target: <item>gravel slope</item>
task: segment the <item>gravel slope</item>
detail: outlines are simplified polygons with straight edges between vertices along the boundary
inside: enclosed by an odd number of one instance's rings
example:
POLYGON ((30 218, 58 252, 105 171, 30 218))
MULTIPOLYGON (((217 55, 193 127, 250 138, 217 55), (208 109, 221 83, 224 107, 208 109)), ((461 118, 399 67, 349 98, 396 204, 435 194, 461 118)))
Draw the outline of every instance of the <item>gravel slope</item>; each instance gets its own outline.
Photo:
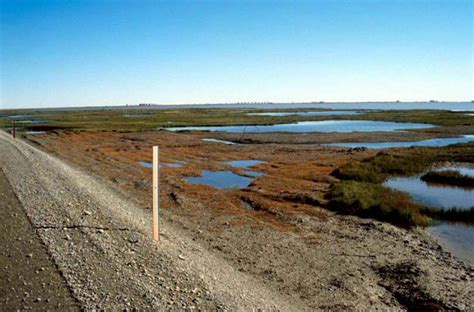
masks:
POLYGON ((79 310, 76 300, 72 296, 66 284, 64 279, 58 271, 54 262, 49 256, 45 247, 33 229, 22 207, 5 177, 2 170, 0 170, 0 222, 3 235, 0 235, 0 245, 2 249, 0 253, 0 310, 24 310, 32 308, 36 310, 57 309, 65 309, 69 311, 75 311, 79 310))
POLYGON ((72 294, 84 309, 120 309, 131 307, 150 309, 180 310, 184 309, 221 310, 227 309, 247 311, 259 308, 265 310, 308 310, 304 306, 266 288, 259 280, 238 271, 227 263, 211 254, 190 239, 184 236, 170 224, 163 223, 162 242, 158 245, 150 239, 151 228, 150 215, 125 198, 105 187, 95 179, 51 156, 19 140, 15 140, 5 133, 0 131, 0 165, 25 210, 34 228, 45 245, 72 294))

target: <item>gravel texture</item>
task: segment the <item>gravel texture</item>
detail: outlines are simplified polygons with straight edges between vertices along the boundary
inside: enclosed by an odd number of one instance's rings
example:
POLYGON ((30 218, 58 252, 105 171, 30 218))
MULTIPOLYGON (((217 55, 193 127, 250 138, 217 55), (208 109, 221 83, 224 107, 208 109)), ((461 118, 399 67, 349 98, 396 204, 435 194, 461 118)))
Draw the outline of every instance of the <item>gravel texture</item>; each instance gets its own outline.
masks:
POLYGON ((258 308, 265 310, 305 310, 296 302, 292 302, 282 295, 268 290, 260 281, 238 271, 223 260, 217 258, 189 239, 174 231, 172 225, 166 225, 159 245, 151 239, 151 215, 102 185, 100 182, 19 140, 15 140, 5 133, 0 132, 0 164, 24 208, 32 224, 67 283, 68 287, 83 309, 111 309, 118 310, 128 308, 174 310, 238 310, 247 311, 258 308))
POLYGON ((32 308, 36 310, 63 309, 70 311, 80 310, 78 304, 70 292, 63 277, 58 270, 54 262, 49 256, 46 247, 33 229, 22 207, 1 170, 0 171, 0 222, 3 234, 0 238, 2 249, 0 253, 0 304, 1 310, 27 310, 32 308))

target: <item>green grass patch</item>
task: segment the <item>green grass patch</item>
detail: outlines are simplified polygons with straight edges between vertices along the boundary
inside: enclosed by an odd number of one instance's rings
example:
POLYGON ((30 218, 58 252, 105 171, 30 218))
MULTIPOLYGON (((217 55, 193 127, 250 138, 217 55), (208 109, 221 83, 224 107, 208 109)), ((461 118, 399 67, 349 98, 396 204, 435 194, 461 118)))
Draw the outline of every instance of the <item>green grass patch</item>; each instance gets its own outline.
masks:
POLYGON ((421 213, 423 207, 412 202, 407 194, 389 189, 379 184, 354 181, 342 181, 333 185, 330 192, 331 199, 329 207, 333 210, 343 214, 347 214, 384 221, 403 227, 420 226, 425 226, 429 224, 431 219, 421 213))
POLYGON ((466 187, 474 187, 474 177, 462 174, 458 171, 454 170, 445 170, 441 171, 431 171, 421 176, 421 180, 428 182, 436 183, 441 184, 452 185, 466 187))
POLYGON ((409 175, 419 173, 426 169, 435 161, 435 157, 428 155, 406 156, 387 154, 383 152, 366 161, 360 162, 352 162, 334 171, 333 175, 343 180, 353 180, 361 182, 382 183, 388 176, 409 175))
MULTIPOLYGON (((431 219, 465 222, 473 222, 474 210, 453 208, 445 210, 427 207, 414 203, 407 194, 386 188, 381 184, 388 178, 394 176, 410 176, 420 174, 438 162, 463 162, 474 163, 474 142, 437 148, 427 147, 420 147, 405 149, 398 149, 383 151, 374 156, 362 161, 350 162, 334 171, 333 175, 342 181, 334 183, 329 194, 330 200, 330 208, 342 213, 374 218, 382 221, 386 221, 396 225, 407 227, 415 225, 427 225, 431 219)), ((459 184, 473 183, 469 176, 470 183, 463 175, 450 173, 443 177, 451 183, 456 179, 459 184)))
POLYGON ((420 147, 404 149, 398 149, 379 152, 377 155, 360 162, 358 161, 351 162, 337 169, 333 173, 334 176, 342 180, 353 180, 361 182, 381 183, 391 176, 406 176, 419 174, 427 170, 434 164, 440 162, 461 162, 474 163, 474 142, 467 143, 435 148, 431 147, 420 147))

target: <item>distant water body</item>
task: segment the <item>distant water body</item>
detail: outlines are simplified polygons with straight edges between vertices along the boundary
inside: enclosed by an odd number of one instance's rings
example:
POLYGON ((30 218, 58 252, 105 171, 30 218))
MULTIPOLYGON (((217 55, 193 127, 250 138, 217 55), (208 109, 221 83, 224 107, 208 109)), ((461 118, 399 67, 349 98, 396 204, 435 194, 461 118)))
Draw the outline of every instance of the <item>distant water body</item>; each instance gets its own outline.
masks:
POLYGON ((138 107, 136 108, 163 109, 192 108, 228 108, 269 109, 297 109, 301 108, 305 109, 309 108, 322 109, 353 110, 429 110, 440 110, 463 111, 474 111, 474 103, 470 102, 402 102, 398 103, 394 102, 350 102, 338 103, 329 102, 325 103, 286 103, 264 104, 207 104, 191 105, 187 104, 181 105, 159 105, 147 107, 138 107))
POLYGON ((474 111, 474 103, 470 102, 389 102, 350 102, 338 103, 328 102, 326 103, 286 103, 264 104, 229 104, 223 105, 217 104, 212 106, 226 107, 268 109, 286 109, 309 108, 326 109, 349 110, 440 110, 463 111, 474 111))
POLYGON ((470 102, 382 102, 327 102, 323 103, 285 103, 263 104, 173 104, 164 104, 145 106, 102 106, 78 107, 46 108, 41 110, 50 111, 82 111, 102 109, 126 109, 130 110, 137 109, 148 109, 152 110, 173 109, 198 108, 228 108, 269 109, 296 109, 301 108, 305 109, 309 108, 322 109, 353 110, 411 110, 415 109, 436 110, 469 111, 474 111, 474 103, 470 102))
POLYGON ((354 148, 358 147, 362 147, 376 149, 390 148, 403 147, 411 147, 415 146, 428 147, 438 147, 447 146, 453 144, 466 143, 474 141, 474 135, 467 135, 457 138, 439 138, 426 140, 416 141, 410 141, 402 142, 398 141, 386 142, 345 142, 337 143, 321 144, 327 146, 337 146, 354 148))
POLYGON ((435 126, 428 124, 392 122, 357 120, 326 120, 324 121, 307 121, 283 124, 265 125, 226 126, 209 126, 171 127, 166 129, 170 131, 219 131, 235 133, 256 132, 260 133, 265 132, 293 132, 297 133, 304 132, 351 132, 358 131, 362 132, 385 131, 395 131, 407 129, 416 129, 431 128, 435 126))
POLYGON ((269 109, 307 108, 330 109, 347 110, 440 110, 463 111, 474 111, 474 103, 470 102, 402 102, 398 103, 394 102, 355 102, 335 103, 326 103, 290 103, 268 104, 236 104, 237 106, 241 107, 269 109))
POLYGON ((307 112, 275 112, 253 113, 249 113, 246 115, 261 116, 270 116, 274 117, 293 116, 334 116, 355 115, 360 114, 359 112, 353 111, 336 111, 333 110, 329 111, 307 112))

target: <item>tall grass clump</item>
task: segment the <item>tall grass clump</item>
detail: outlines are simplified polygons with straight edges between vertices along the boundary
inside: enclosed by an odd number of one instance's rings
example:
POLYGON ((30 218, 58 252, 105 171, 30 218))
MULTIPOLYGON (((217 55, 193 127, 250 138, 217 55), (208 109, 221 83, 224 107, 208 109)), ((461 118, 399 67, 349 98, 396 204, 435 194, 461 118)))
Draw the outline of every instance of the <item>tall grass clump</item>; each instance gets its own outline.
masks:
POLYGON ((373 218, 381 221, 385 221, 402 227, 421 226, 426 226, 431 222, 430 218, 422 214, 423 206, 413 203, 407 194, 389 189, 379 184, 355 181, 342 181, 333 185, 330 192, 331 199, 329 206, 331 209, 340 213, 361 216, 359 217, 373 218))
POLYGON ((458 171, 454 170, 445 170, 441 171, 431 171, 421 176, 421 179, 426 182, 429 182, 442 184, 459 186, 466 187, 474 187, 474 177, 462 174, 458 171))
POLYGON ((388 176, 403 175, 410 175, 418 173, 428 168, 433 160, 429 155, 403 156, 388 154, 382 152, 370 159, 362 162, 352 162, 334 171, 333 175, 342 180, 352 180, 361 182, 382 183, 388 176))

